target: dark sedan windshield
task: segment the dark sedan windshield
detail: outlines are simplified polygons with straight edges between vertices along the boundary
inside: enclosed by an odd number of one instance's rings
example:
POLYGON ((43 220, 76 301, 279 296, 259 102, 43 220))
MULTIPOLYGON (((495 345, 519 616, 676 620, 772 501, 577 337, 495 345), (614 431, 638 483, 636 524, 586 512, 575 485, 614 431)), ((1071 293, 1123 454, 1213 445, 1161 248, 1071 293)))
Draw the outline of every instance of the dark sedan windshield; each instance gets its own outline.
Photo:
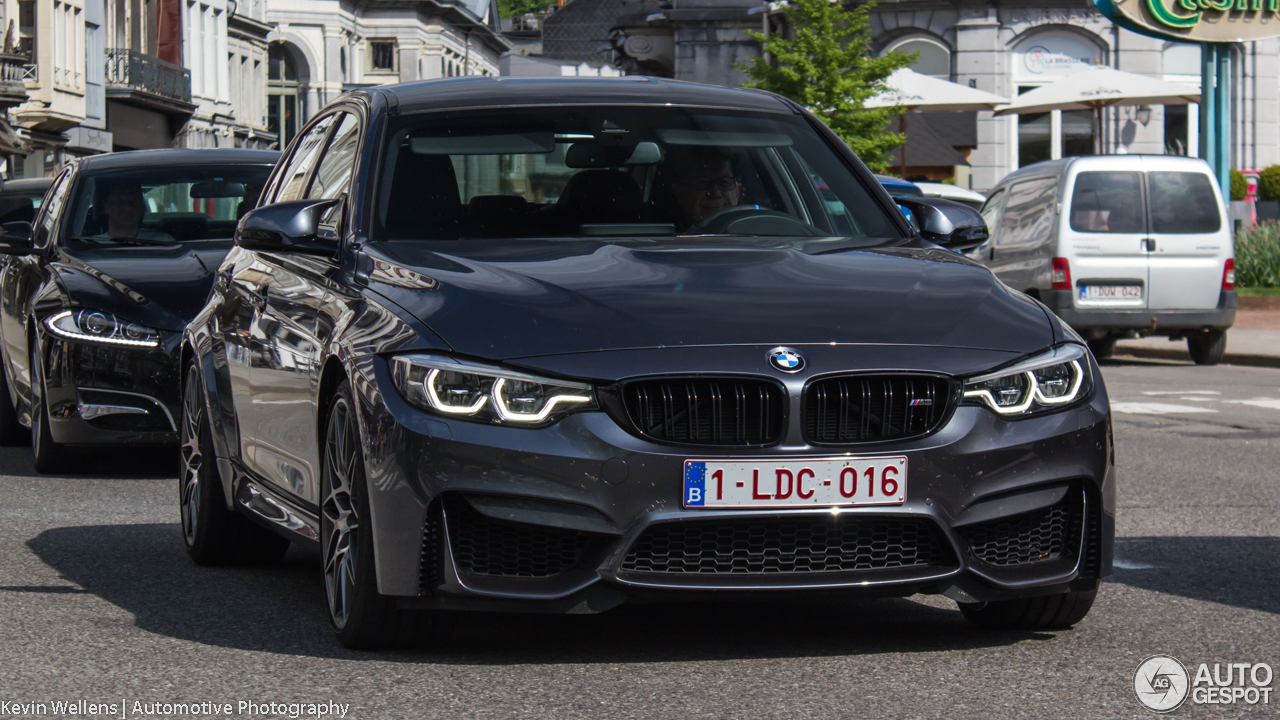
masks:
POLYGON ((390 121, 385 159, 380 172, 375 234, 385 240, 454 240, 462 238, 605 237, 639 238, 681 235, 797 236, 843 238, 843 244, 869 245, 903 236, 869 191, 803 118, 792 115, 702 110, 674 107, 600 107, 596 108, 548 108, 407 115, 390 121))
POLYGON ((110 171, 83 176, 79 183, 66 237, 72 241, 103 244, 131 240, 149 244, 232 238, 238 218, 254 206, 271 170, 269 165, 196 165, 110 171))

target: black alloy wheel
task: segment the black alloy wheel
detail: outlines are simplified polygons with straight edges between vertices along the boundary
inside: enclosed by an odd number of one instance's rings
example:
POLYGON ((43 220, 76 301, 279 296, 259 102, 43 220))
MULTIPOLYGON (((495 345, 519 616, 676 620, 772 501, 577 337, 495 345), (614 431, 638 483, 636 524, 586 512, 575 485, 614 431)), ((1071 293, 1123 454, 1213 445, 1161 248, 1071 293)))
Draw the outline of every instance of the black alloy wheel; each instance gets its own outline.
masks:
POLYGON ((43 367, 39 345, 39 339, 33 334, 31 338, 30 356, 31 432, 35 471, 44 474, 53 474, 65 471, 69 465, 65 447, 55 441, 51 434, 43 367))
POLYGON ((365 470, 350 384, 343 382, 329 408, 322 461, 321 535, 324 584, 330 618, 340 643, 347 648, 369 650, 411 645, 423 640, 431 624, 432 614, 426 611, 399 609, 393 597, 381 595, 377 589, 371 525, 367 510, 365 470))
POLYGON ((184 543, 190 557, 199 565, 274 564, 283 558, 290 545, 289 541, 257 525, 227 508, 213 450, 212 432, 207 413, 198 365, 193 361, 187 364, 184 374, 180 428, 179 500, 184 543))
POLYGON ((980 603, 958 603, 960 610, 970 623, 983 629, 1014 630, 1032 630, 1065 629, 1081 621, 1088 613, 1096 597, 1097 589, 1083 591, 1071 591, 1053 595, 980 603))
POLYGON ((0 366, 0 446, 24 446, 31 443, 31 432, 20 424, 10 393, 6 370, 0 366))

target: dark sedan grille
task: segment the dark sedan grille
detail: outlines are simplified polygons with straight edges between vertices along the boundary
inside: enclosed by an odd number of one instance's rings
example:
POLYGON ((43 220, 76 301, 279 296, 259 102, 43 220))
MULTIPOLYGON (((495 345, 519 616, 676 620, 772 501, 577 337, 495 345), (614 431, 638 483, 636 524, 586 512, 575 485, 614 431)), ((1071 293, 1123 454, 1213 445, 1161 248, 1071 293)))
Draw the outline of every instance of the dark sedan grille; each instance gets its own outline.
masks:
POLYGON ((806 388, 804 401, 805 438, 811 442, 829 444, 897 440, 926 434, 934 430, 945 416, 949 399, 949 384, 947 380, 933 376, 886 375, 882 376, 852 376, 818 380, 806 388))
POLYGON ((658 524, 646 529, 626 554, 620 570, 635 573, 743 575, 748 574, 806 574, 926 566, 955 565, 954 557, 936 525, 929 520, 906 518, 823 518, 756 519, 687 521, 658 524))
POLYGON ((588 546, 596 536, 588 533, 494 519, 481 514, 463 500, 447 503, 448 513, 447 520, 449 540, 455 564, 460 572, 488 576, 542 578, 549 577, 571 569, 578 564, 588 546))
POLYGON ((623 392, 625 406, 632 422, 641 433, 655 440, 675 443, 720 446, 746 446, 771 444, 781 439, 786 403, 785 394, 779 386, 767 381, 739 378, 681 378, 631 382, 625 386, 623 392))
POLYGON ((960 528, 959 532, 966 540, 974 557, 990 565, 999 566, 1023 565, 1052 560, 1072 553, 1079 542, 1082 521, 1078 491, 1072 490, 1065 498, 1050 507, 960 528))

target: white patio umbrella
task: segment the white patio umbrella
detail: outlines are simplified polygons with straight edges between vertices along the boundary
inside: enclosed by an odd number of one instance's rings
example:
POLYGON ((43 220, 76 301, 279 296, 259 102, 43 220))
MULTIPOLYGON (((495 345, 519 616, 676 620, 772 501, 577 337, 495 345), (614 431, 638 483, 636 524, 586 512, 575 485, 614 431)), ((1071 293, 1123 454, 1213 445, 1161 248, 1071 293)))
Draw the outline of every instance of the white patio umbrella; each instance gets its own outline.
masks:
POLYGON ((1009 104, 996 110, 995 115, 1040 113, 1055 110, 1073 110, 1090 109, 1094 111, 1095 134, 1095 150, 1101 152, 1101 108, 1117 106, 1176 105, 1200 102, 1200 93, 1197 88, 1152 77, 1119 71, 1109 67, 1099 67, 1077 73, 1020 95, 1009 104))
MULTIPOLYGON (((887 91, 867 101, 864 106, 869 108, 902 106, 908 111, 965 111, 988 110, 1009 103, 1009 99, 987 92, 916 72, 908 68, 901 68, 893 73, 886 79, 887 91)), ((900 153, 901 172, 905 177, 905 160, 906 144, 905 137, 900 153)), ((900 116, 899 129, 905 135, 905 118, 900 116)))

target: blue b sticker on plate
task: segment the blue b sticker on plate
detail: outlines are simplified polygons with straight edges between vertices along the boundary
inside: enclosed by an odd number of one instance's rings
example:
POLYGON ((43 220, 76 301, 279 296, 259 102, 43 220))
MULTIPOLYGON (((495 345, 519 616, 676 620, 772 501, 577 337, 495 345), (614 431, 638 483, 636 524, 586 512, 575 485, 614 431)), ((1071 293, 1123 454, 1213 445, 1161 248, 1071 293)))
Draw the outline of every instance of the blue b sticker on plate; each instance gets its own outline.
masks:
POLYGON ((685 462, 684 483, 684 503, 685 507, 698 506, 703 506, 705 502, 706 463, 702 462, 685 462))

